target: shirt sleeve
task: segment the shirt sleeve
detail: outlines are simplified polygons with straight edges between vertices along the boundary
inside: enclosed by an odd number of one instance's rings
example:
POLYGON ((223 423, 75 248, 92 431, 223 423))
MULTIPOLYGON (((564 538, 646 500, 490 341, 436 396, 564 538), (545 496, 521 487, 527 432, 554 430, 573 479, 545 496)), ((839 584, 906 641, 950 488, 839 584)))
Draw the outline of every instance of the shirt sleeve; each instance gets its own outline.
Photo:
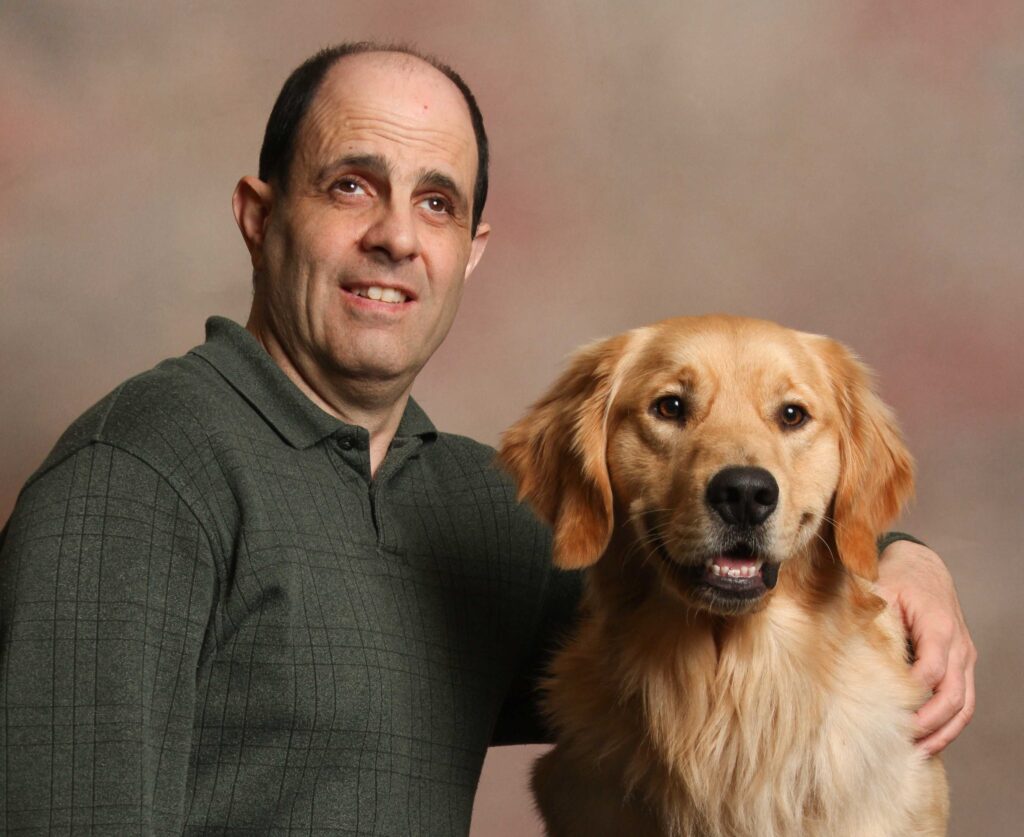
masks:
POLYGON ((46 471, 26 486, 0 539, 0 832, 13 835, 79 831, 114 834, 181 833, 196 695, 196 681, 217 585, 209 542, 198 520, 167 481, 138 458, 105 444, 91 444, 46 471))
POLYGON ((905 540, 919 545, 926 546, 925 543, 912 535, 898 531, 889 531, 880 536, 876 542, 876 547, 879 557, 885 549, 893 543, 901 540, 905 540))
POLYGON ((533 645, 509 689, 492 738, 492 746, 516 744, 551 743, 554 739, 544 720, 540 705, 543 694, 540 682, 547 672, 548 665, 553 655, 561 646, 577 621, 577 611, 582 591, 582 573, 559 570, 551 567, 544 597, 544 605, 533 645))

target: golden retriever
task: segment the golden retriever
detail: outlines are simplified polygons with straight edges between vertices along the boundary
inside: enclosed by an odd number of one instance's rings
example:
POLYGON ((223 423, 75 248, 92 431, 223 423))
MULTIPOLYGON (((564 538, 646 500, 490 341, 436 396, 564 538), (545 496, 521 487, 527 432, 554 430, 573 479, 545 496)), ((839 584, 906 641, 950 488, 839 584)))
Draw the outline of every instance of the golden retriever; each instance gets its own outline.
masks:
POLYGON ((889 411, 871 389, 867 370, 838 342, 754 319, 712 316, 666 320, 580 350, 553 388, 503 436, 500 458, 525 497, 554 528, 554 562, 565 569, 588 568, 580 622, 552 663, 543 699, 558 742, 534 767, 533 793, 551 836, 871 837, 944 834, 949 808, 942 762, 925 757, 912 743, 912 714, 927 695, 910 677, 902 621, 871 589, 877 566, 876 539, 912 491, 912 465, 889 411))

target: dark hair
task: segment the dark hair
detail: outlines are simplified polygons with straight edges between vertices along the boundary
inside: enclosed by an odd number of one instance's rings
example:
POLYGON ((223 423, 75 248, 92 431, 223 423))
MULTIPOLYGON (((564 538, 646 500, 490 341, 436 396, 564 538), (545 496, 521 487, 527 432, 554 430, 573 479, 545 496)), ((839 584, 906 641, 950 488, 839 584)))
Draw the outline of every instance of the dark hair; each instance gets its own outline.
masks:
POLYGON ((319 51, 294 70, 285 82, 276 100, 267 123, 259 158, 259 178, 266 182, 275 181, 286 191, 298 133, 306 112, 314 100, 326 74, 337 61, 349 55, 376 52, 399 53, 419 58, 445 75, 460 91, 468 107, 477 147, 477 170, 473 193, 471 234, 475 236, 487 196, 489 151, 482 115, 471 90, 455 70, 446 64, 409 46, 362 41, 342 43, 319 51))

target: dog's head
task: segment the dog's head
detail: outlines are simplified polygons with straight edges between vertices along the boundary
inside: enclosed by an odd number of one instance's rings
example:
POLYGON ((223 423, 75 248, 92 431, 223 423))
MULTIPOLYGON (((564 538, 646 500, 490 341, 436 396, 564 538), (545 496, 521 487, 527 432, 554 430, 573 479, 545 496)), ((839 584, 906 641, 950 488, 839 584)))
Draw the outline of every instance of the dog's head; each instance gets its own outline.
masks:
POLYGON ((837 548, 839 560, 852 572, 871 579, 877 573, 875 539, 909 496, 912 485, 911 463, 889 411, 871 389, 868 372, 845 347, 824 337, 791 331, 764 321, 718 316, 667 320, 581 349, 549 392, 503 436, 500 460, 518 482, 520 493, 554 529, 554 561, 563 568, 584 568, 600 560, 615 534, 623 535, 631 553, 654 565, 661 583, 691 604, 723 615, 756 610, 776 583, 782 562, 806 551, 814 539, 837 548))

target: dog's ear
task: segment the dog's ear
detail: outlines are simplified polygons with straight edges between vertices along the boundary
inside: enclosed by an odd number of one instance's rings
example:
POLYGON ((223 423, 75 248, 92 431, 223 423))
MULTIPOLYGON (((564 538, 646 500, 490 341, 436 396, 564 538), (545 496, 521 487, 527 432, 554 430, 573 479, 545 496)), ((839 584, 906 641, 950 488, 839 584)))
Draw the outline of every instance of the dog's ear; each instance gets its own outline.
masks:
POLYGON ((913 463, 891 411, 873 390, 870 372, 847 348, 835 341, 824 339, 825 347, 823 354, 830 373, 839 409, 840 476, 833 506, 834 536, 840 559, 852 572, 872 580, 877 578, 877 538, 896 517, 913 492, 913 463))
POLYGON ((556 565, 566 569, 580 569, 598 561, 608 544, 613 528, 613 500, 606 459, 607 441, 607 417, 619 363, 631 335, 624 334, 584 348, 571 359, 569 367, 544 396, 531 407, 528 413, 503 434, 498 460, 518 483, 519 498, 527 500, 541 518, 552 525, 554 532, 553 557, 556 565))

